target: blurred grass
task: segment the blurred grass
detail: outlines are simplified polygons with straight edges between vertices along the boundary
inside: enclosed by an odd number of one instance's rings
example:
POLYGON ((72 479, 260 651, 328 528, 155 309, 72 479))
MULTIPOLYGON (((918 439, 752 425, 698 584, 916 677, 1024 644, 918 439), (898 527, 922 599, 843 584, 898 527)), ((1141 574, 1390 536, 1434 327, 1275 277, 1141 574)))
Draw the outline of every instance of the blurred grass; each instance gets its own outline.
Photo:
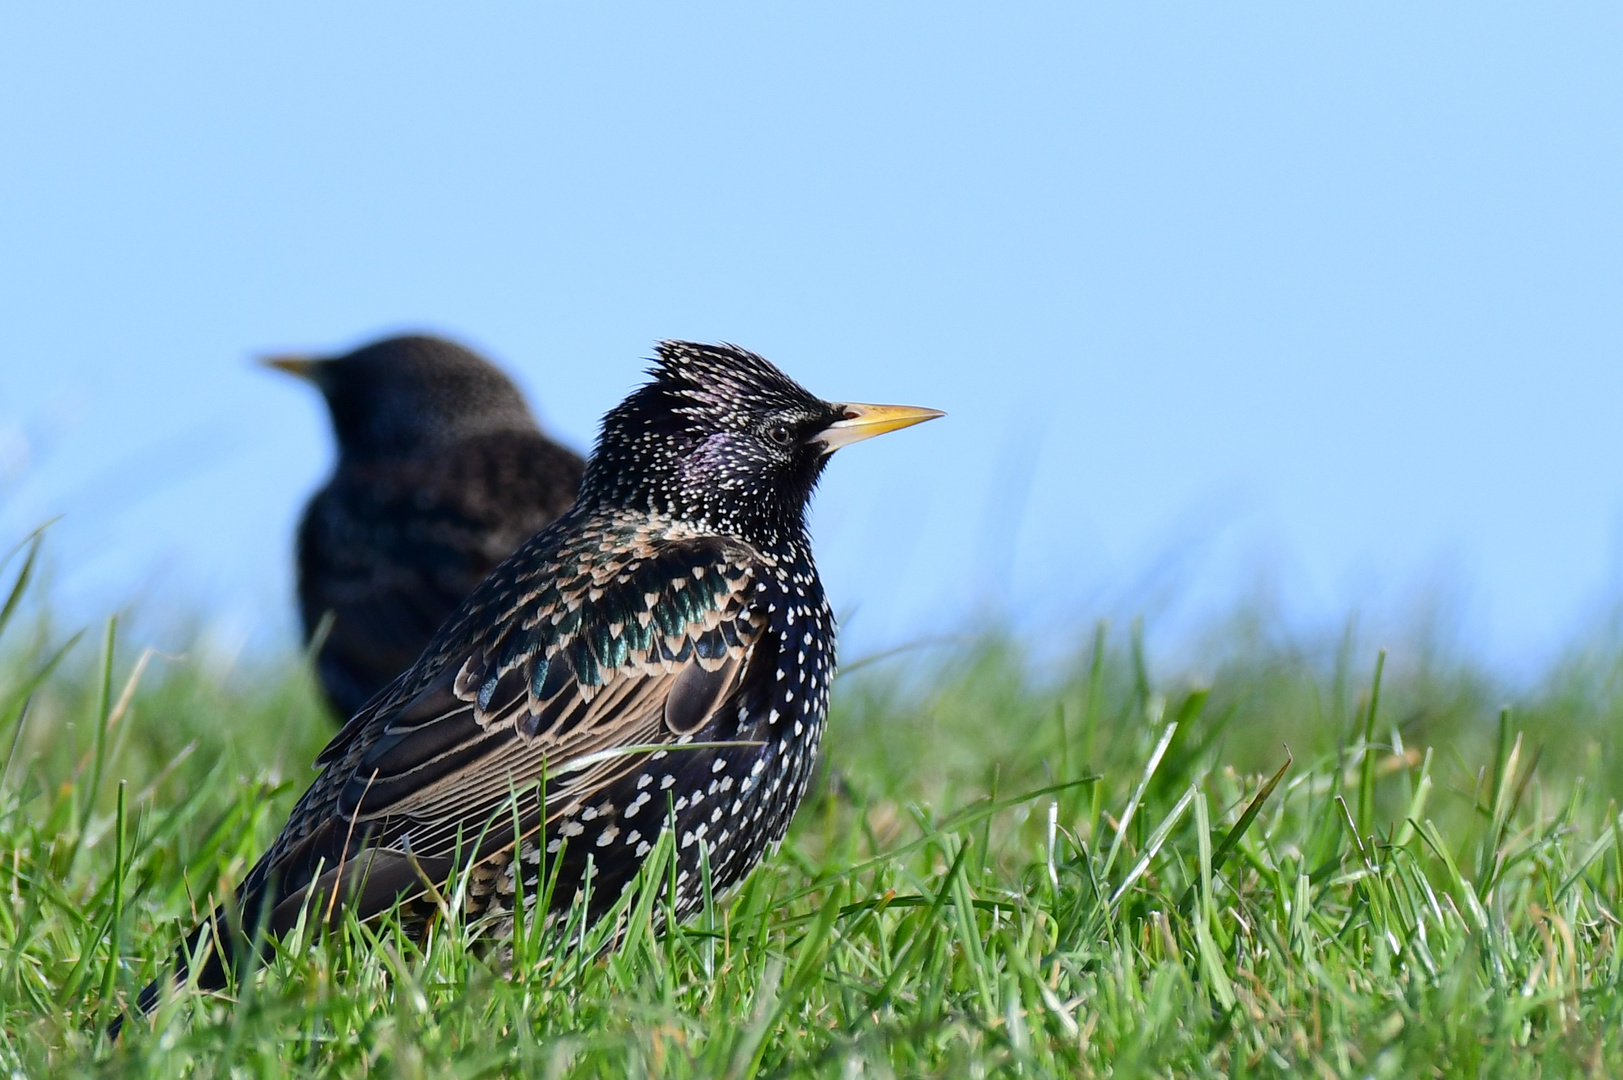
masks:
MULTIPOLYGON (((445 920, 419 945, 388 921, 296 935, 228 998, 181 995, 110 1047, 100 1025, 154 973, 210 895, 234 883, 274 834, 331 728, 301 664, 148 656, 106 626, 73 641, 23 602, 0 617, 0 1023, 0 1068, 14 1075, 759 1076, 1183 1075, 1462 1076, 1616 1075, 1622 1072, 1620 969, 1619 650, 1605 632, 1558 664, 1538 686, 1511 694, 1488 673, 1421 647, 1376 658, 1352 638, 1306 648, 1243 621, 1217 629, 1205 679, 1153 670, 1133 630, 1079 627, 1075 656, 1035 670, 1018 640, 1004 637, 852 669, 839 683, 822 774, 782 850, 736 892, 677 930, 658 934, 666 880, 656 857, 645 886, 595 929, 572 919, 522 927, 511 947, 489 948, 473 928, 445 920)), ((0 596, 27 574, 21 551, 0 578, 0 596)))

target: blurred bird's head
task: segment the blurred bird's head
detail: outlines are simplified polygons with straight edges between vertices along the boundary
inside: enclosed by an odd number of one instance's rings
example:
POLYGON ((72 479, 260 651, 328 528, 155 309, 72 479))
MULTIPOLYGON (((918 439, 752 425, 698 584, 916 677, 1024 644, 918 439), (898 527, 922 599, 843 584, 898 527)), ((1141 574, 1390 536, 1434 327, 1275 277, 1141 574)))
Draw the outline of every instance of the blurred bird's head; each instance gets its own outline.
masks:
POLYGON ((932 409, 829 402, 812 395, 763 357, 734 346, 669 341, 660 343, 650 380, 607 414, 581 489, 581 504, 654 511, 770 545, 802 533, 807 504, 830 454, 839 447, 943 415, 932 409))
POLYGON ((329 408, 341 456, 360 459, 429 453, 467 437, 501 431, 534 431, 537 425, 520 391, 502 371, 470 350, 439 338, 415 335, 384 339, 338 357, 275 356, 264 359, 264 364, 308 380, 322 392, 329 408))

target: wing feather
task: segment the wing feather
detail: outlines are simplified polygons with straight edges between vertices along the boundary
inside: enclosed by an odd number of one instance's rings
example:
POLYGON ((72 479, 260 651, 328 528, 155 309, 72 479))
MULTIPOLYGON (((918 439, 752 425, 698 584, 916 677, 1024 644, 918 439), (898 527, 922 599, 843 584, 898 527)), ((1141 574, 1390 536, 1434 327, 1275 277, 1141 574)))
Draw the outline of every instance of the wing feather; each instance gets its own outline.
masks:
POLYGON ((575 813, 595 792, 643 765, 648 750, 614 753, 618 747, 677 747, 701 731, 741 692, 754 650, 767 628, 767 615, 751 606, 761 556, 735 542, 707 539, 659 544, 627 565, 591 568, 572 580, 540 587, 486 640, 490 645, 444 659, 438 676, 400 702, 378 703, 365 722, 368 731, 351 733, 346 747, 323 754, 331 769, 343 762, 346 772, 333 812, 350 823, 347 851, 408 852, 428 865, 463 851, 480 835, 489 835, 488 850, 513 844, 514 797, 519 797, 521 830, 530 832, 563 813, 575 813), (544 777, 545 808, 533 800, 544 777))

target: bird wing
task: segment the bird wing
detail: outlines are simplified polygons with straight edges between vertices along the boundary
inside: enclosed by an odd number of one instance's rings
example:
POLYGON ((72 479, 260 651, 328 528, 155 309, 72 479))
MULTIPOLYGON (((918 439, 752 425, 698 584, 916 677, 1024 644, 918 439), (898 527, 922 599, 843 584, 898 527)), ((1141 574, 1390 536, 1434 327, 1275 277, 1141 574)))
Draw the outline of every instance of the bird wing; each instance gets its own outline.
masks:
MULTIPOLYGON (((480 854, 512 845, 515 814, 526 834, 559 814, 578 810, 584 799, 661 751, 674 754, 740 697, 768 627, 768 614, 757 600, 766 558, 747 545, 715 536, 637 544, 630 556, 576 552, 552 562, 576 568, 572 575, 536 575, 535 591, 514 597, 493 631, 480 636, 475 646, 443 654, 433 677, 414 693, 405 680, 369 704, 323 754, 331 792, 323 824, 275 861, 309 868, 353 862, 360 850, 407 852, 424 866, 441 866, 488 834, 480 854), (545 781, 544 807, 536 801, 536 787, 545 781)), ((308 874, 284 874, 282 896, 308 882, 308 874)))

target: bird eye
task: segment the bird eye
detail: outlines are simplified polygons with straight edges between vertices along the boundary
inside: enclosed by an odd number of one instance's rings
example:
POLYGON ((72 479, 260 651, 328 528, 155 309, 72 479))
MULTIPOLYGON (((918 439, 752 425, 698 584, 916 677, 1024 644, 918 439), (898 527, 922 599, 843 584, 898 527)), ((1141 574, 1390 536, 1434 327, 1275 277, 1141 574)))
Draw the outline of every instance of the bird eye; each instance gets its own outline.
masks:
POLYGON ((776 445, 786 447, 792 444, 793 434, 788 425, 780 423, 769 429, 768 436, 776 445))

